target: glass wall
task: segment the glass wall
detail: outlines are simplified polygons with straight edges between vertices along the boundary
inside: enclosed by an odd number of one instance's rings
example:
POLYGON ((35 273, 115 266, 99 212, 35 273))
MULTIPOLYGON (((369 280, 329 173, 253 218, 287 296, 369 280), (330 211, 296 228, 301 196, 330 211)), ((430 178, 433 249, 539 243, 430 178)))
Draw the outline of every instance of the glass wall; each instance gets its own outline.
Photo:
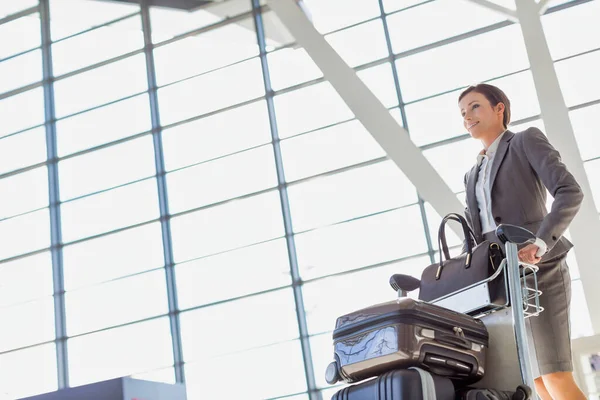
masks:
MULTIPOLYGON (((165 382, 186 381, 190 399, 219 398, 224 386, 239 398, 309 400, 335 392, 323 379, 331 354, 331 334, 337 315, 394 297, 387 281, 392 272, 419 275, 436 254, 438 215, 368 133, 307 54, 266 7, 253 10, 252 0, 230 0, 191 12, 117 2, 68 0, 29 0, 0 5, 0 71, 11 78, 0 81, 0 189, 0 278, 0 313, 10 328, 0 335, 0 367, 7 378, 1 390, 14 398, 126 375, 165 382), (51 55, 50 68, 43 69, 43 54, 51 55)), ((512 100, 513 130, 544 126, 520 28, 493 12, 468 2, 384 0, 305 0, 318 30, 405 128, 459 199, 464 202, 463 174, 472 166, 480 145, 465 134, 456 102, 462 87, 483 80, 502 87, 512 100)), ((600 149, 591 121, 600 109, 600 89, 593 73, 600 68, 600 32, 593 16, 600 14, 600 1, 556 2, 542 19, 585 166, 600 208, 600 149)), ((585 299, 574 289, 572 328, 574 338, 592 333, 585 299)), ((574 288, 582 288, 573 253, 569 257, 574 288)), ((450 234, 456 252, 461 240, 450 234)))

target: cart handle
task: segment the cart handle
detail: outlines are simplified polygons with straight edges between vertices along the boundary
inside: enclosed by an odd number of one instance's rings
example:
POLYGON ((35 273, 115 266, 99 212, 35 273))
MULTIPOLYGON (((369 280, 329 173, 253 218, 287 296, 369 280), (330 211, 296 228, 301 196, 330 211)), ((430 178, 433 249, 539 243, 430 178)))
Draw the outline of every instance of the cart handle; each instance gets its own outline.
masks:
POLYGON ((518 245, 530 243, 536 245, 539 249, 535 256, 540 257, 545 254, 547 250, 547 246, 545 242, 535 236, 533 233, 526 229, 515 225, 506 224, 502 224, 497 227, 496 232, 497 237, 505 244, 509 241, 518 245))

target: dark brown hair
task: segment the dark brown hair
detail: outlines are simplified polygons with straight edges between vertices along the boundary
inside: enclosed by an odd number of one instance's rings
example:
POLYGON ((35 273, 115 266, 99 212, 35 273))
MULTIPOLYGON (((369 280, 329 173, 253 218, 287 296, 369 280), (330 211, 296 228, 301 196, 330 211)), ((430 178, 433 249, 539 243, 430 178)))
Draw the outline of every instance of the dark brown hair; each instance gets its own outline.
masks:
POLYGON ((505 107, 504 111, 503 120, 504 127, 507 128, 510 121, 511 114, 510 109, 510 101, 506 95, 502 90, 495 86, 489 84, 481 83, 474 86, 470 86, 461 93, 458 100, 460 102, 468 93, 473 92, 479 93, 486 97, 486 98, 490 103, 493 108, 499 103, 503 103, 505 107))

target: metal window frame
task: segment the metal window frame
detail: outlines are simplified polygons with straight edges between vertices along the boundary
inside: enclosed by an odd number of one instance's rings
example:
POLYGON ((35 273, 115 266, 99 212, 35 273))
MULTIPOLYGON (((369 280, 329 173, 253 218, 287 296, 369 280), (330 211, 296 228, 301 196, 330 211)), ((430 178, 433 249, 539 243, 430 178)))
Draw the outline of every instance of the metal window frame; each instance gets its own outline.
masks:
POLYGON ((304 364, 305 377, 310 400, 322 400, 321 394, 317 388, 315 374, 313 366, 311 349, 302 289, 303 282, 300 276, 290 207, 282 158, 276 115, 273 98, 274 94, 272 89, 267 58, 266 41, 262 10, 260 0, 251 0, 253 14, 263 76, 273 148, 278 180, 280 200, 283 217, 286 241, 292 280, 292 286, 296 308, 296 312, 299 330, 299 334, 304 364))
POLYGON ((69 386, 67 338, 64 281, 64 268, 63 264, 62 243, 61 207, 57 154, 56 121, 55 112, 54 83, 50 29, 50 9, 49 0, 39 0, 42 43, 43 82, 44 94, 45 120, 46 135, 49 200, 51 239, 51 251, 54 293, 54 312, 56 344, 58 389, 62 389, 69 386))

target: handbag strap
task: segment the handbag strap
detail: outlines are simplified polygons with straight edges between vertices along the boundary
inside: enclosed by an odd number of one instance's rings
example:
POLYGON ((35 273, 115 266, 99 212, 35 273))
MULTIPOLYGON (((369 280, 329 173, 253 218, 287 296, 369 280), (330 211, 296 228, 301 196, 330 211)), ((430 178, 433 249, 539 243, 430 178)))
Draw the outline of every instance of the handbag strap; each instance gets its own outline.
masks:
POLYGON ((444 217, 440 225, 438 236, 438 244, 440 248, 440 255, 443 254, 447 260, 451 258, 450 257, 445 234, 445 227, 447 222, 451 220, 455 221, 460 223, 462 227, 464 236, 466 240, 467 250, 468 254, 472 252, 472 243, 469 239, 471 236, 476 244, 477 241, 473 232, 468 225, 467 221, 462 215, 455 213, 450 213, 444 217))
POLYGON ((440 260, 437 274, 435 279, 439 279, 443 267, 444 257, 447 260, 451 259, 445 234, 445 226, 448 221, 452 220, 460 223, 462 227, 464 236, 466 240, 467 256, 465 267, 468 268, 470 265, 473 247, 473 243, 476 243, 476 239, 466 220, 462 215, 455 213, 450 213, 443 218, 438 233, 438 244, 440 255, 440 260), (469 239, 472 237, 474 242, 469 239))

